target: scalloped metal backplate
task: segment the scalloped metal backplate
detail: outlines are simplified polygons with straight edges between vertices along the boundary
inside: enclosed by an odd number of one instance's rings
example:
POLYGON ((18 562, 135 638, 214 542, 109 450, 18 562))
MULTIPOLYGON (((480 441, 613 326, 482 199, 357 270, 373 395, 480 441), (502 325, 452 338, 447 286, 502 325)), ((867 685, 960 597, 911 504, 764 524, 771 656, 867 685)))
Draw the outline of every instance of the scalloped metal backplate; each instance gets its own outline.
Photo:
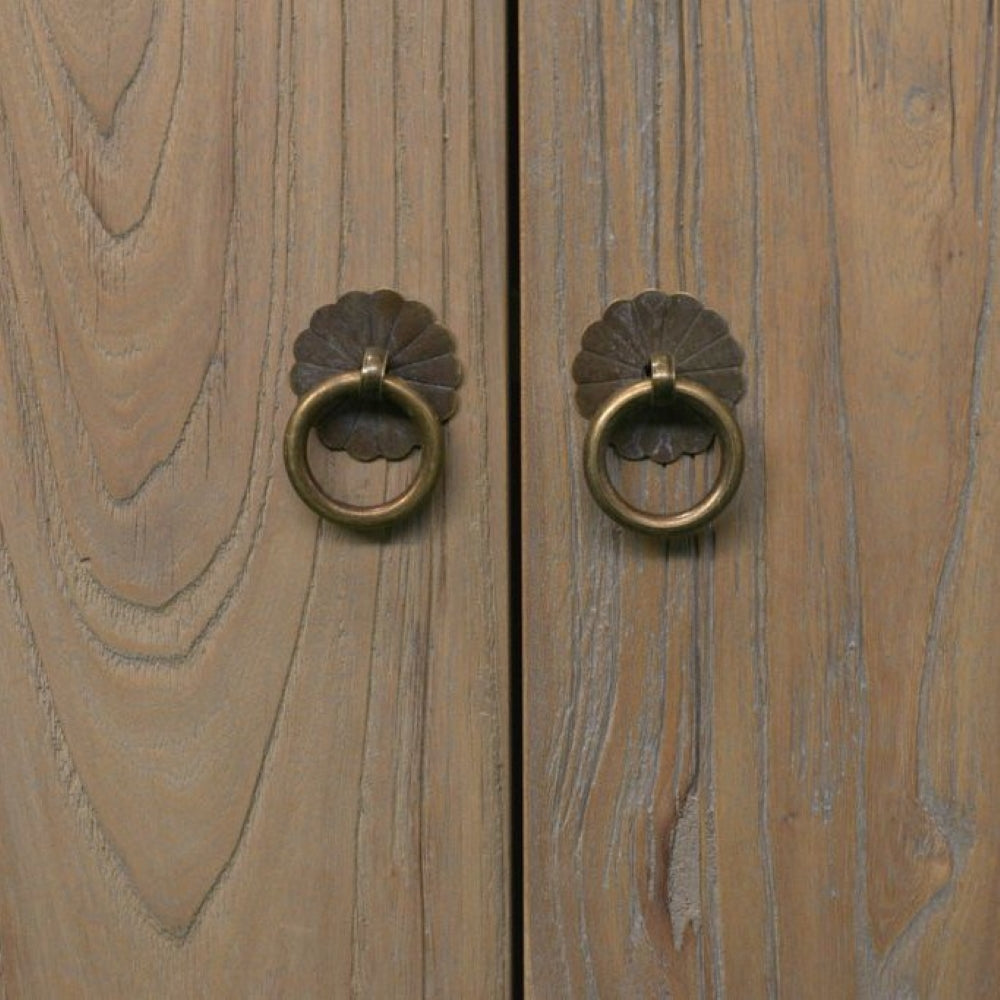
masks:
MULTIPOLYGON (((334 303, 315 310, 308 329, 299 334, 294 345, 295 364, 291 372, 292 389, 300 396, 331 376, 360 369, 366 348, 374 346, 387 354, 386 374, 402 379, 425 398, 443 422, 451 417, 457 406, 457 389, 462 379, 452 334, 437 322, 433 312, 420 302, 405 299, 395 291, 384 289, 372 293, 351 290, 334 303)), ((381 457, 396 461, 405 457, 420 443, 417 429, 401 410, 384 400, 375 401, 358 399, 335 405, 317 426, 318 437, 328 449, 345 451, 352 457, 366 462, 381 457)))
MULTIPOLYGON (((575 399, 579 412, 588 418, 613 394, 628 385, 648 377, 650 360, 656 354, 672 354, 678 376, 700 381, 732 407, 745 392, 744 351, 731 335, 726 320, 688 294, 647 291, 632 299, 615 301, 605 311, 602 319, 590 325, 583 334, 581 348, 573 363, 572 373, 577 386, 575 399)), ((650 459, 665 465, 684 455, 694 455, 709 449, 715 436, 711 426, 691 408, 679 401, 665 408, 650 410, 613 428, 611 444, 622 457, 633 460, 650 459)))

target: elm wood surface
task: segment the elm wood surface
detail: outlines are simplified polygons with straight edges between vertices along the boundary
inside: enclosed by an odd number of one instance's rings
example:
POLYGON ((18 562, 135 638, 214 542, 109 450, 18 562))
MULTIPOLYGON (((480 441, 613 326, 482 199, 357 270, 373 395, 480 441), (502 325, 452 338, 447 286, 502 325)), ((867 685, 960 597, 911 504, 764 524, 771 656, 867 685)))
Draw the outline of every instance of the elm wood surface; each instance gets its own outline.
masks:
MULTIPOLYGON (((1000 349, 995 301, 998 275, 997 44, 994 6, 961 0, 913 5, 712 0, 684 3, 539 0, 520 6, 520 97, 525 705, 525 869, 527 993, 534 997, 995 997, 1000 991, 997 927, 1000 800, 997 488, 1000 484, 1000 349), (593 504, 580 473, 585 422, 573 411, 570 365, 583 330, 612 301, 648 288, 689 291, 724 316, 748 353, 749 392, 736 409, 749 445, 742 491, 711 533, 669 546, 618 529, 593 504)), ((620 463, 624 492, 651 508, 679 507, 703 491, 710 463, 696 458, 661 471, 651 463, 620 463)))
MULTIPOLYGON (((0 686, 0 995, 14 997, 505 996, 509 990, 505 314, 504 45, 502 12, 464 2, 329 4, 30 0, 0 13, 0 686), (447 428, 447 472, 427 510, 386 539, 366 538, 318 522, 292 492, 280 460, 281 432, 291 406, 291 342, 316 307, 349 289, 385 286, 427 302, 458 337, 467 372, 460 415, 447 428)), ((348 496, 393 496, 413 469, 339 465, 348 496)))
MULTIPOLYGON (((505 995, 508 991, 506 718, 503 54, 499 11, 470 5, 179 5, 35 1, 0 14, 0 422, 0 683, 0 996, 505 995), (275 445, 288 410, 289 338, 337 291, 386 285, 427 301, 459 337, 467 378, 450 428, 447 478, 423 520, 383 545, 317 525, 286 485, 275 445)), ((532 996, 995 996, 998 844, 997 495, 1000 465, 997 321, 996 33, 992 6, 779 3, 622 4, 544 0, 520 7, 523 314, 526 976, 532 996), (742 493, 714 533, 670 547, 624 534, 596 511, 582 481, 569 366, 583 329, 613 299, 655 286, 694 292, 725 316, 747 350, 750 390, 738 409, 750 448, 742 493)), ((658 471, 648 463, 623 470, 629 494, 679 506, 708 485, 708 461, 658 471)), ((385 496, 413 470, 355 467, 357 494, 385 496)))

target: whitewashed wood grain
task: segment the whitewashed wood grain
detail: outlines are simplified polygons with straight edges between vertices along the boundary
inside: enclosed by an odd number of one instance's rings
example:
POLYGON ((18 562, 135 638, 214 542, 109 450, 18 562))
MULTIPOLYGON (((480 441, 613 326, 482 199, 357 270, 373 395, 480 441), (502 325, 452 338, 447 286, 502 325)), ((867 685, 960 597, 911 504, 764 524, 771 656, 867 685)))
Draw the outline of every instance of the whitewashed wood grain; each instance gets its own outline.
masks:
MULTIPOLYGON (((993 6, 960 2, 899 9, 887 3, 539 2, 522 8, 520 48, 523 310, 526 904, 528 992, 538 998, 594 996, 867 997, 994 996, 1000 988, 995 942, 998 745, 991 719, 1000 693, 994 595, 998 547, 992 497, 1000 467, 996 406, 997 46, 993 6), (726 316, 747 350, 751 391, 736 410, 748 440, 748 471, 738 500, 710 534, 669 547, 624 533, 601 516, 584 487, 580 456, 585 424, 574 412, 569 367, 583 330, 610 301, 649 287, 689 291, 726 316)), ((680 506, 708 483, 705 463, 681 461, 662 477, 646 464, 622 469, 623 489, 653 507, 680 506)))

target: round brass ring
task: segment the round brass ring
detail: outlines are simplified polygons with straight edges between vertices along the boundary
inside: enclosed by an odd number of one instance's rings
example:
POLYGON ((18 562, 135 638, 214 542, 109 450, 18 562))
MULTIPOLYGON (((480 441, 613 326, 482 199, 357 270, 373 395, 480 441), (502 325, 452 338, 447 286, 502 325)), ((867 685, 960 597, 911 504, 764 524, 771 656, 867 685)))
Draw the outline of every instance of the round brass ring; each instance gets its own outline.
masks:
POLYGON ((613 519, 624 526, 650 534, 667 537, 689 534, 705 526, 721 512, 736 492, 742 475, 744 460, 744 445, 740 429, 725 403, 702 384, 686 378, 676 378, 673 392, 707 418, 714 427, 721 450, 720 467, 714 483, 706 496, 690 508, 674 514, 657 514, 639 509, 624 499, 610 481, 607 469, 607 455, 610 433, 615 423, 629 411, 652 403, 654 387, 651 378, 626 387, 609 397, 592 418, 585 441, 584 467, 587 483, 597 503, 613 519))
POLYGON ((317 514, 336 523, 356 528, 376 528, 391 524, 412 513, 427 497, 436 483, 443 466, 444 445, 442 425, 436 413, 420 394, 398 378, 385 375, 381 385, 383 397, 401 407, 417 426, 421 447, 421 461, 416 477, 404 491, 393 499, 371 506, 358 506, 331 498, 318 484, 308 463, 307 444, 310 431, 335 402, 347 397, 359 397, 362 379, 361 370, 330 377, 302 396, 289 418, 284 437, 284 458, 289 478, 302 500, 317 514))

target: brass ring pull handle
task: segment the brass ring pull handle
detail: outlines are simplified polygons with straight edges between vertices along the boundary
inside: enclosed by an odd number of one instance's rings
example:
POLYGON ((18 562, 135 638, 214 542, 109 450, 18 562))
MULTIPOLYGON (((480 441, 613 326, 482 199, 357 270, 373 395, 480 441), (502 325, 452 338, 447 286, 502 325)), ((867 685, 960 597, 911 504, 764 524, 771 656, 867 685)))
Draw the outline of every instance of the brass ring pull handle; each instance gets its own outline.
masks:
POLYGON ((451 334, 438 324, 429 308, 388 289, 372 293, 348 292, 335 303, 316 310, 307 329, 296 338, 291 383, 300 398, 286 425, 283 453, 289 479, 302 500, 312 511, 335 523, 359 529, 381 528, 410 515, 426 500, 440 476, 444 463, 444 437, 442 425, 455 411, 461 374, 451 334), (360 506, 332 497, 318 482, 309 465, 307 447, 313 429, 327 449, 345 451, 362 462, 381 457, 396 461, 420 446, 420 463, 416 476, 400 495, 372 506, 360 506))
POLYGON ((668 537, 691 533, 707 525, 726 507, 738 488, 744 466, 744 443, 739 427, 726 406, 715 394, 699 383, 688 379, 675 379, 672 392, 690 404, 713 424, 721 449, 721 464, 714 483, 706 496, 689 509, 673 514, 657 514, 641 510, 624 499, 608 478, 607 463, 610 434, 617 420, 632 410, 653 404, 657 388, 654 378, 622 388, 607 400, 593 417, 586 436, 584 465, 586 481, 596 501, 606 513, 623 526, 651 534, 668 537))
POLYGON ((301 498, 315 513, 336 523, 357 528, 374 528, 386 526, 412 513, 429 495, 441 473, 444 453, 443 429, 436 413, 420 395, 400 379, 385 375, 381 381, 381 394, 406 412, 418 429, 421 448, 421 461, 418 474, 403 493, 388 501, 372 506, 358 506, 331 498, 318 484, 308 463, 307 446, 309 433, 331 407, 346 397, 360 397, 365 375, 364 369, 331 377, 301 397, 287 424, 284 440, 284 458, 290 480, 301 498))
POLYGON ((587 328, 573 368, 579 411, 591 420, 584 444, 584 474, 591 493, 602 510, 623 526, 662 537, 684 535, 705 527, 726 507, 738 488, 744 465, 744 442, 730 408, 744 391, 742 348, 731 338, 726 321, 689 295, 647 291, 633 299, 611 303, 600 321, 587 328), (708 493, 688 510, 662 514, 645 510, 625 500, 608 476, 607 453, 612 446, 626 459, 651 459, 662 464, 707 450, 718 439, 721 454, 719 471, 708 493))

